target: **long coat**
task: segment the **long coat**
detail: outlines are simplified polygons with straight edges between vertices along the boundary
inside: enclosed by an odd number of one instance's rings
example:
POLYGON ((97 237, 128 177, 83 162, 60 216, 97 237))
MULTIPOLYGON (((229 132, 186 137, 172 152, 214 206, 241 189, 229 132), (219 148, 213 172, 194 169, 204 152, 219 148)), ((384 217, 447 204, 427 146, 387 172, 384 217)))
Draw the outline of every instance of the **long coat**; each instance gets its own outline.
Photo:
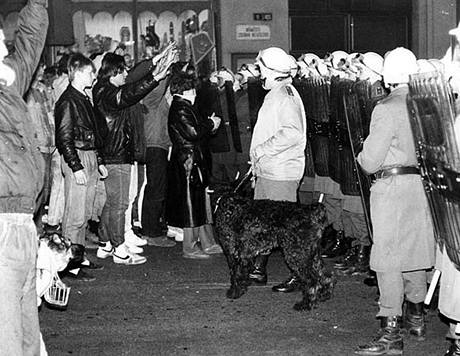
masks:
POLYGON ((442 314, 455 321, 460 321, 460 298, 458 297, 460 294, 460 273, 451 261, 444 249, 439 249, 438 246, 436 258, 436 268, 441 271, 441 277, 439 286, 439 309, 442 314))
MULTIPOLYGON (((371 187, 370 200, 374 242, 371 252, 370 263, 372 269, 379 272, 394 271, 408 271, 429 268, 434 265, 434 233, 428 205, 420 175, 410 174, 394 176, 376 180, 371 187)), ((364 170, 370 174, 386 168, 409 166, 417 167, 417 162, 414 142, 411 130, 406 101, 408 90, 407 85, 396 89, 376 106, 372 114, 369 136, 365 140, 362 151, 358 157, 358 161, 364 170)))
POLYGON ((172 149, 171 156, 168 166, 168 186, 166 204, 166 217, 168 225, 179 227, 198 227, 207 223, 205 188, 208 184, 208 172, 203 156, 202 141, 213 130, 213 121, 209 119, 202 119, 189 101, 179 96, 174 96, 169 112, 168 123, 169 135, 172 142, 172 149))

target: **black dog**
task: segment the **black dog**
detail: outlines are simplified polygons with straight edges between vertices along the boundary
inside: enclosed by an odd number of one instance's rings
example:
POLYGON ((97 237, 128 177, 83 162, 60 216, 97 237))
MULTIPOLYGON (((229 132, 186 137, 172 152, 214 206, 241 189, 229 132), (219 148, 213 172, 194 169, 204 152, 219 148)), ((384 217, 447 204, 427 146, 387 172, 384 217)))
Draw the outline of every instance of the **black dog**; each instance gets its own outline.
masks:
POLYGON ((229 266, 231 277, 231 285, 227 293, 228 298, 237 299, 243 295, 251 283, 249 277, 253 261, 257 255, 267 254, 275 248, 281 248, 286 262, 290 269, 300 280, 300 286, 304 298, 293 306, 295 310, 309 310, 319 302, 327 300, 331 297, 335 281, 332 275, 326 271, 321 257, 320 242, 327 221, 325 207, 320 203, 306 206, 291 202, 264 200, 255 200, 251 198, 239 196, 235 193, 222 195, 218 200, 214 218, 217 238, 224 251, 229 266))

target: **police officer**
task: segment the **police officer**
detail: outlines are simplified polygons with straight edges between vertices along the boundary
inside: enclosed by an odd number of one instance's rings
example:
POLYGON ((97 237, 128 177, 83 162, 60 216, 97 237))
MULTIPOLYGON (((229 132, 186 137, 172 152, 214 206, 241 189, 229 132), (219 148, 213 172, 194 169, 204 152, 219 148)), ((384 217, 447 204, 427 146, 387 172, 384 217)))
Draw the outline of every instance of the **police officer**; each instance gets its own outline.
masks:
MULTIPOLYGON (((264 89, 269 91, 259 111, 250 146, 250 156, 255 182, 254 199, 265 199, 297 202, 297 190, 304 171, 305 163, 306 127, 306 118, 303 103, 297 91, 292 84, 292 76, 297 70, 297 64, 294 58, 278 47, 270 47, 259 52, 255 62, 259 68, 261 81, 264 89)), ((250 278, 257 283, 263 284, 267 283, 266 266, 269 255, 261 255, 256 258, 254 270, 250 274, 250 278)), ((297 277, 292 276, 285 282, 278 286, 273 287, 274 291, 288 292, 298 285, 297 277)))
POLYGON ((372 184, 370 200, 374 242, 371 250, 370 267, 376 272, 380 292, 379 309, 377 317, 381 319, 381 330, 377 339, 356 349, 354 353, 362 355, 403 354, 403 340, 400 334, 403 301, 406 300, 404 324, 410 334, 423 338, 425 331, 423 312, 423 302, 426 292, 426 270, 434 265, 434 235, 427 201, 418 168, 414 142, 411 130, 406 101, 408 90, 409 75, 417 71, 416 56, 406 48, 399 47, 388 53, 384 59, 383 77, 391 92, 388 97, 382 100, 375 108, 372 115, 369 135, 364 142, 362 151, 358 154, 358 162, 365 171, 376 176, 376 181, 372 184))

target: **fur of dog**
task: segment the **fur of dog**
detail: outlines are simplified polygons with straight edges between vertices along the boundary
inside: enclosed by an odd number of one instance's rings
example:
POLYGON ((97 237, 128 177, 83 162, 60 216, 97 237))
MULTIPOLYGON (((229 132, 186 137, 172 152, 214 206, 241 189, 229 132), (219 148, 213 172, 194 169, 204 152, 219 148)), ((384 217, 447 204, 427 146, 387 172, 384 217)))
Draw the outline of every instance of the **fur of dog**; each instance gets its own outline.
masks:
POLYGON ((335 281, 333 275, 326 270, 321 257, 320 242, 322 234, 327 222, 325 207, 320 203, 309 205, 301 205, 297 203, 283 201, 257 200, 234 193, 227 193, 220 196, 215 210, 214 219, 217 239, 222 247, 227 260, 230 271, 230 281, 231 285, 227 293, 228 298, 237 299, 243 295, 251 283, 249 277, 255 257, 262 254, 269 254, 273 249, 278 248, 282 250, 286 263, 291 270, 300 280, 300 288, 304 298, 293 306, 295 310, 309 310, 321 301, 325 301, 331 297, 335 281))

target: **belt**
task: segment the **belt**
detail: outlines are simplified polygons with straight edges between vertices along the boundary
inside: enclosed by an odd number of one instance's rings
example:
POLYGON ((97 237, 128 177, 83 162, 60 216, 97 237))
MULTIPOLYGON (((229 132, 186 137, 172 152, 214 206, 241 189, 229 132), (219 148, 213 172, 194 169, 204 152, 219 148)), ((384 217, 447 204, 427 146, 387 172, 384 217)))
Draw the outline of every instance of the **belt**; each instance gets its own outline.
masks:
POLYGON ((392 176, 400 175, 415 174, 420 174, 420 170, 416 167, 410 166, 406 167, 396 167, 387 169, 383 169, 374 173, 375 179, 380 179, 392 176))

